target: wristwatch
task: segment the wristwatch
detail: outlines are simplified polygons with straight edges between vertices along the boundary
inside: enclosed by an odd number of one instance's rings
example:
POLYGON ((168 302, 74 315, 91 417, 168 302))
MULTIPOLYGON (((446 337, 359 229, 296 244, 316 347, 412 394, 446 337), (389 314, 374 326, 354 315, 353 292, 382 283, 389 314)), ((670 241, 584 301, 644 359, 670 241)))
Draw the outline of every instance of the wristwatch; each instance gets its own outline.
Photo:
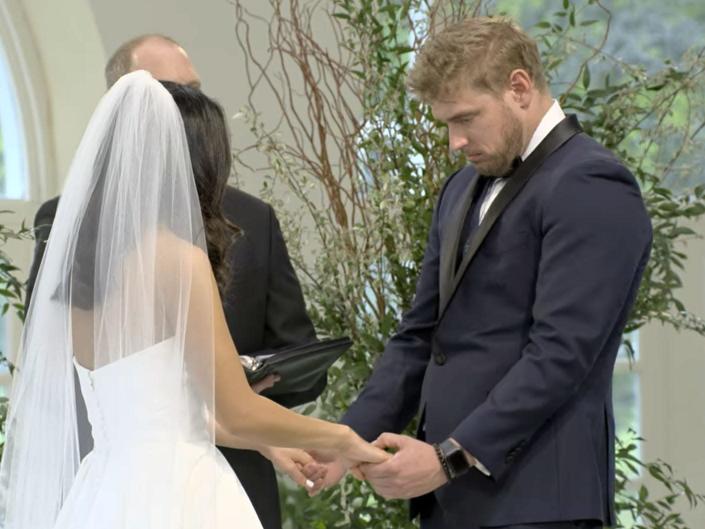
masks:
POLYGON ((444 471, 449 480, 451 480, 464 474, 470 470, 471 466, 466 457, 463 448, 457 445, 449 439, 437 444, 433 444, 444 471))

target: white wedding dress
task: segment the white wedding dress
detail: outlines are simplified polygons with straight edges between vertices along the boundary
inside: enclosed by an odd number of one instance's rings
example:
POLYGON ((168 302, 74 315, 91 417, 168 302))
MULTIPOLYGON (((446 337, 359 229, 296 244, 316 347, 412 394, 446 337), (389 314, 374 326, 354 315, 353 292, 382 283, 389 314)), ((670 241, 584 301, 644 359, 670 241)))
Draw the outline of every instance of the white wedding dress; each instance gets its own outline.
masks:
POLYGON ((173 402, 179 391, 164 384, 154 384, 155 379, 178 381, 181 364, 175 361, 174 340, 170 339, 95 370, 85 369, 74 360, 92 429, 94 448, 84 459, 56 522, 55 529, 162 529, 261 529, 261 525, 241 484, 223 456, 208 440, 206 414, 198 398, 185 398, 186 402, 173 402))
MULTIPOLYGON (((209 259, 204 222, 182 113, 170 91, 146 72, 134 72, 122 77, 103 97, 93 115, 70 168, 35 285, 19 349, 9 360, 15 365, 0 470, 0 529, 261 529, 261 524, 240 482, 215 445, 215 320, 223 317, 209 259), (77 371, 94 438, 94 450, 81 461, 78 441, 75 372, 77 371)), ((185 112, 202 112, 208 102, 195 91, 182 102, 185 112)))

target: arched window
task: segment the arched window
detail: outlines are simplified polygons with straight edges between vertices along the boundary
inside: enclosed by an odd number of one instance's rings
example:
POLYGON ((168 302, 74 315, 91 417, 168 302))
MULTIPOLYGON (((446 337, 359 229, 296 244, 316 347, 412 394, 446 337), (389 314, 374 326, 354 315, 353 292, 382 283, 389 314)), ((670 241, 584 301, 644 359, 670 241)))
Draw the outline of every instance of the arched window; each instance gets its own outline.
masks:
MULTIPOLYGON (((14 82, 5 47, 0 38, 0 200, 23 200, 27 198, 27 153, 25 145, 25 136, 20 107, 14 82)), ((5 353, 7 348, 13 346, 7 336, 8 320, 4 315, 0 320, 0 352, 5 353)), ((6 219, 0 218, 0 223, 7 223, 6 219)))
MULTIPOLYGON (((46 197, 54 169, 53 156, 53 145, 50 135, 49 102, 46 92, 44 72, 32 29, 28 21, 25 5, 21 0, 1 0, 0 5, 0 224, 16 231, 21 225, 31 226, 40 199, 46 197)), ((23 280, 31 262, 33 243, 28 240, 0 240, 0 249, 18 269, 17 277, 23 280)), ((0 320, 0 352, 4 354, 14 353, 18 347, 23 323, 11 308, 0 320)), ((8 371, 0 365, 0 394, 6 391, 9 381, 8 371)), ((0 298, 0 309, 6 300, 0 298)))
POLYGON ((21 112, 17 96, 17 92, 9 65, 5 48, 0 39, 0 199, 10 199, 19 200, 26 199, 28 194, 27 153, 25 143, 25 136, 21 112))

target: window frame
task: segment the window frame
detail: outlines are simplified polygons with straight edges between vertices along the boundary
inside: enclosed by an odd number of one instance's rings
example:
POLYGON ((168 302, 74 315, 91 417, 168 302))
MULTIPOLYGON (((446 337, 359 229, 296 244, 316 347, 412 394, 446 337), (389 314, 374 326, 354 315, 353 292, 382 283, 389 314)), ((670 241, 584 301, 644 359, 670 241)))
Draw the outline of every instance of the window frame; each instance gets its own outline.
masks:
MULTIPOLYGON (((31 224, 40 201, 54 192, 56 167, 53 140, 51 134, 50 106, 46 81, 38 47, 21 0, 3 0, 0 4, 0 43, 3 62, 7 69, 7 75, 13 86, 17 108, 18 130, 22 131, 21 146, 24 151, 23 167, 25 187, 23 197, 18 199, 0 198, 0 210, 13 212, 0 216, 0 222, 18 228, 22 223, 31 224)), ((4 339, 0 346, 0 351, 6 354, 14 354, 18 349, 22 328, 21 320, 11 310, 3 317, 4 339)), ((33 241, 11 241, 3 245, 2 250, 12 257, 13 263, 21 270, 28 270, 32 257, 33 241)), ((7 392, 11 379, 7 369, 0 369, 0 390, 7 392)))

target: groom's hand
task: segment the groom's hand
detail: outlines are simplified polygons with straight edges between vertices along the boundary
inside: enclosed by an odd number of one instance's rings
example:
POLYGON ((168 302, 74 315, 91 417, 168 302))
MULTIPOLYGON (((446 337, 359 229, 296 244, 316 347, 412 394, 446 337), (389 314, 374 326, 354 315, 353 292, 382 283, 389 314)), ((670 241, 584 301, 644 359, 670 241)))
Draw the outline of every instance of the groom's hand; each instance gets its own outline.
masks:
POLYGON ((434 448, 429 444, 410 437, 389 433, 384 433, 372 444, 383 449, 391 449, 395 451, 394 455, 385 462, 378 464, 363 464, 358 467, 361 472, 378 494, 387 499, 406 499, 420 496, 432 491, 445 484, 448 480, 443 470, 434 448))

